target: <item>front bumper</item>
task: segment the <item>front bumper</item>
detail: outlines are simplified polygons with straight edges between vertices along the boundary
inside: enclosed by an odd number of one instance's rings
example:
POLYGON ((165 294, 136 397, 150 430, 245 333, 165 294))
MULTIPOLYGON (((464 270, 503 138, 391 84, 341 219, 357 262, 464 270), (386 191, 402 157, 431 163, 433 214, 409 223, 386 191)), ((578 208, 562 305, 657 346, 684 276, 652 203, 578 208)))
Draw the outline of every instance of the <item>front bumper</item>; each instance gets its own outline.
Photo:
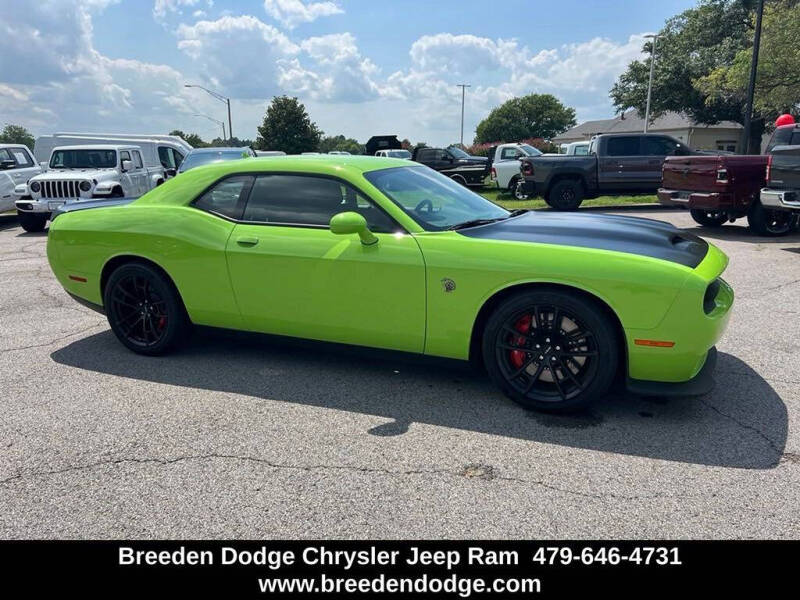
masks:
POLYGON ((760 198, 762 205, 768 208, 782 210, 793 210, 800 211, 800 190, 779 190, 768 188, 763 188, 760 193, 760 198))
POLYGON ((699 396, 709 393, 715 386, 714 372, 716 365, 718 353, 716 347, 712 346, 707 353, 703 366, 694 377, 684 382, 666 382, 639 380, 628 377, 626 383, 626 387, 629 392, 641 396, 674 397, 699 396))
POLYGON ((690 209, 698 209, 712 211, 728 210, 734 208, 733 196, 729 193, 707 192, 698 192, 682 190, 676 190, 661 188, 657 191, 657 197, 660 204, 668 206, 681 206, 690 209))
POLYGON ((27 212, 43 214, 48 214, 55 210, 65 203, 63 199, 40 199, 38 200, 19 200, 15 201, 16 210, 23 212, 27 212))

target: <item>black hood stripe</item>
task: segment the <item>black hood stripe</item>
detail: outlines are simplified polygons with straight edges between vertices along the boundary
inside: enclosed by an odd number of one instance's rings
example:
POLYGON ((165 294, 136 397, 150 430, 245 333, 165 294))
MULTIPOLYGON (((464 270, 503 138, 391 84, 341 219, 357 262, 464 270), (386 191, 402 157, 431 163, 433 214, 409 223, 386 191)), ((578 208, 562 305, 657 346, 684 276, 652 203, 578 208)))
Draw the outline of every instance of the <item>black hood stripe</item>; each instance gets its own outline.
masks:
POLYGON ((692 268, 697 267, 709 251, 707 242, 701 238, 683 231, 670 224, 650 219, 610 215, 532 211, 520 216, 489 224, 457 231, 463 235, 475 238, 550 244, 607 250, 645 256, 677 263, 692 268))

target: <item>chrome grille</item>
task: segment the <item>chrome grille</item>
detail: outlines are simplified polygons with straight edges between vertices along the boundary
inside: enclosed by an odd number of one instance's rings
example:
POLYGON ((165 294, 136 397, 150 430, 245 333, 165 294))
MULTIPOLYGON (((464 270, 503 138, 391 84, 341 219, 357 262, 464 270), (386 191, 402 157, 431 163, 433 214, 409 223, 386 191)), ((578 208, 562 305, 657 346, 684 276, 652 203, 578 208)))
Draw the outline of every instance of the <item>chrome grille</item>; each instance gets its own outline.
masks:
POLYGON ((47 198, 75 198, 80 197, 79 181, 71 180, 51 180, 41 182, 42 186, 42 197, 47 198))

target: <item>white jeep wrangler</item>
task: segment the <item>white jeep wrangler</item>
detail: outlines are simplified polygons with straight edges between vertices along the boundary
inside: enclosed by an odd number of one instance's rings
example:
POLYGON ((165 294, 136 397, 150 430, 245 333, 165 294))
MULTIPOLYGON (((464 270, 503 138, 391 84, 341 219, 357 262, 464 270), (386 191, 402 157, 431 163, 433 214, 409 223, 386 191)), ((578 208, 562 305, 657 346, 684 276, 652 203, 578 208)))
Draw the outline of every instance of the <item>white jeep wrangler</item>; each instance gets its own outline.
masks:
POLYGON ((106 198, 137 198, 164 181, 163 172, 145 167, 139 146, 123 145, 81 145, 54 147, 46 172, 31 178, 27 183, 17 185, 14 193, 19 199, 15 201, 20 223, 27 232, 43 231, 52 211, 67 203, 106 198))

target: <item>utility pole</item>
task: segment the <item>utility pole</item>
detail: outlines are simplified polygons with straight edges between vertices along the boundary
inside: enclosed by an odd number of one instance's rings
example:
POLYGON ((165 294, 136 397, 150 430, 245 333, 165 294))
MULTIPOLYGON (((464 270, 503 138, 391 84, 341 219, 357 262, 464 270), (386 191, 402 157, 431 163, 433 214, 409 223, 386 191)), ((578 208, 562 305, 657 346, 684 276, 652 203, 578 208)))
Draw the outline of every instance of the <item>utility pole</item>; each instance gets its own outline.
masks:
POLYGON ((184 87, 189 88, 197 88, 201 89, 213 97, 221 101, 226 103, 227 107, 228 123, 228 132, 229 138, 233 138, 232 131, 231 111, 230 104, 230 99, 222 95, 217 92, 210 90, 202 86, 194 84, 184 84, 184 87))
POLYGON ((650 69, 649 72, 649 77, 646 106, 646 114, 644 124, 644 133, 648 132, 650 117, 650 110, 653 78, 655 59, 655 53, 658 34, 644 35, 645 38, 652 38, 650 69))
POLYGON ((462 89, 461 117, 461 124, 460 143, 463 148, 464 117, 465 95, 465 89, 472 86, 468 84, 458 84, 456 85, 462 89))
POLYGON ((744 118, 743 145, 742 143, 743 154, 748 154, 749 150, 752 127, 752 114, 759 53, 762 22, 764 4, 764 0, 759 0, 756 17, 756 23, 754 35, 754 41, 747 98, 744 118))

